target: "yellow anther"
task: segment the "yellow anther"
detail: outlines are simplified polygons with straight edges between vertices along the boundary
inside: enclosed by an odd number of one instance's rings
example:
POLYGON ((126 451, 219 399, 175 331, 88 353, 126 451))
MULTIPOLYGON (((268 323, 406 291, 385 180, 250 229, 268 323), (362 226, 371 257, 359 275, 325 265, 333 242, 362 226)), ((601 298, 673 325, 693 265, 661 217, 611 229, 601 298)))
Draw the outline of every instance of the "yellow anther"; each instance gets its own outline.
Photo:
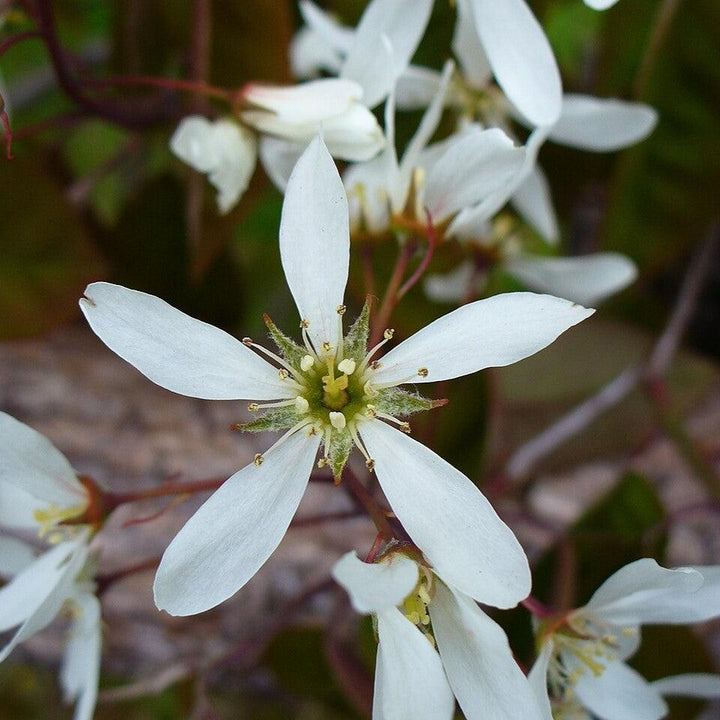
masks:
POLYGON ((371 472, 374 470, 375 466, 375 460, 371 458, 368 458, 365 464, 367 469, 371 472))
POLYGON ((248 337, 243 337, 242 339, 242 343, 247 346, 251 346, 253 343, 253 342, 252 338, 248 337))
POLYGON ((328 417, 332 426, 338 430, 343 430, 346 426, 347 422, 345 416, 342 412, 330 412, 328 417))
POLYGON ((310 325, 309 321, 306 319, 302 319, 299 326, 302 329, 307 329, 310 325))
POLYGON ((382 364, 380 361, 374 361, 370 363, 370 365, 371 369, 376 370, 380 368, 382 364))
POLYGON ((254 412, 259 411, 260 407, 258 403, 252 402, 254 403, 249 403, 247 407, 250 412, 254 412))
POLYGON ((419 376, 424 378, 428 376, 429 372, 427 368, 426 367, 422 367, 417 370, 417 373, 419 376))
MULTIPOLYGON (((78 505, 66 507, 61 507, 53 503, 45 509, 38 509, 34 511, 33 515, 39 526, 38 533, 40 537, 46 536, 52 529, 56 525, 66 521, 82 513, 86 507, 82 505, 78 505)), ((50 542, 58 542, 53 540, 49 538, 50 542)))
POLYGON ((289 375, 289 373, 286 369, 282 368, 278 370, 278 374, 280 379, 283 380, 287 379, 289 375))
POLYGON ((374 418, 378 415, 373 405, 367 405, 365 411, 365 413, 366 417, 370 418, 374 418))
POLYGON ((320 458, 317 463, 317 467, 321 469, 322 468, 328 465, 329 461, 329 457, 325 456, 321 458, 320 458))
POLYGON ((303 396, 299 396, 295 398, 295 406, 296 412, 302 414, 306 413, 309 409, 309 402, 303 396))
POLYGON ((393 338, 395 332, 394 328, 386 328, 383 334, 384 339, 389 340, 393 338))
POLYGON ((256 453, 254 457, 254 462, 255 466, 259 467, 263 463, 264 459, 263 455, 260 453, 256 453))
POLYGON ((302 371, 307 372, 313 367, 314 363, 314 358, 309 354, 303 356, 300 362, 300 366, 302 371))
POLYGON ((323 352, 328 353, 329 353, 332 348, 332 346, 330 342, 326 340, 321 345, 323 352))
POLYGON ((411 432, 411 428, 409 423, 407 422, 401 422, 399 426, 399 427, 403 433, 410 434, 411 432))
POLYGON ((347 309, 346 306, 341 304, 336 307, 336 311, 338 315, 344 315, 347 309))
POLYGON ((356 368, 356 362, 351 359, 347 358, 338 363, 338 370, 343 373, 347 375, 352 375, 356 368))

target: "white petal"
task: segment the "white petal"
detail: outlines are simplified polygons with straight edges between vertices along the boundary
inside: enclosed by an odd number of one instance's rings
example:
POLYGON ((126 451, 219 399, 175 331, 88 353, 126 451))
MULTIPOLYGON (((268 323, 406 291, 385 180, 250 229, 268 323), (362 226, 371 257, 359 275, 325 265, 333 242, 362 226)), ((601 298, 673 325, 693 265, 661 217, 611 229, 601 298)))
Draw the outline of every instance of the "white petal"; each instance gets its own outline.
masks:
POLYGON ((349 51, 354 39, 355 30, 339 23, 309 0, 300 0, 299 7, 302 16, 306 24, 316 33, 323 38, 326 44, 344 54, 349 51))
MULTIPOLYGON (((290 86, 274 86, 258 84, 247 85, 243 97, 251 104, 270 112, 247 114, 254 119, 253 125, 263 132, 274 132, 265 128, 265 119, 275 118, 289 126, 320 122, 335 115, 343 114, 362 97, 362 88, 356 83, 345 79, 327 78, 290 86)), ((246 113, 242 113, 245 120, 246 113)))
POLYGON ((536 166, 514 192, 511 198, 512 204, 524 219, 551 244, 555 244, 558 240, 559 232, 558 224, 553 205, 548 181, 540 168, 536 166))
POLYGON ((416 110, 426 108, 437 94, 441 80, 441 74, 435 70, 411 65, 404 72, 397 80, 395 91, 396 107, 401 110, 416 110))
POLYGON ((306 147, 305 143, 264 135, 260 139, 259 151, 261 162, 266 173, 275 186, 280 192, 284 193, 290 176, 299 158, 306 147))
POLYGON ((363 88, 363 103, 370 108, 375 107, 387 96, 394 84, 396 77, 400 76, 408 65, 419 43, 429 19, 433 0, 372 0, 365 10, 356 30, 353 44, 349 52, 342 70, 342 77, 358 82, 363 88), (392 47, 392 67, 388 67, 384 47, 387 41, 392 47))
POLYGON ((373 706, 373 720, 451 720, 454 714, 455 702, 438 654, 420 631, 394 607, 378 613, 378 647, 373 706))
POLYGON ((490 82, 492 75, 492 69, 480 42, 478 34, 475 30, 471 7, 469 0, 457 0, 457 17, 452 42, 452 49, 459 62, 465 81, 475 88, 484 89, 490 82))
POLYGON ((594 305, 625 288, 634 281, 637 275, 637 267, 631 259, 619 253, 599 253, 591 255, 578 257, 549 257, 524 255, 509 259, 505 264, 505 270, 526 284, 530 289, 553 294, 584 305, 594 305))
MULTIPOLYGON (((396 213, 402 212, 407 202, 413 172, 418 168, 420 158, 432 136, 436 130, 441 118, 445 97, 454 68, 454 64, 450 61, 445 63, 436 94, 425 112, 417 129, 406 148, 401 162, 396 172, 397 176, 392 191, 392 206, 396 213)), ((386 127, 388 127, 388 142, 392 142, 394 147, 394 95, 389 98, 386 110, 386 127), (387 122, 392 116, 392 124, 387 122)))
POLYGON ((305 79, 314 78, 324 72, 334 75, 339 74, 342 64, 342 54, 328 44, 322 36, 309 27, 303 27, 296 33, 291 42, 289 51, 291 71, 294 77, 305 79))
POLYGON ((343 178, 344 185, 347 189, 351 232, 367 231, 374 234, 381 234, 389 229, 391 219, 390 214, 390 202, 388 194, 388 164, 387 151, 370 161, 351 165, 345 172, 343 178))
POLYGON ((108 347, 155 383, 176 393, 206 399, 244 399, 265 400, 293 397, 292 393, 279 378, 276 369, 239 341, 223 331, 185 314, 154 296, 105 282, 99 282, 88 285, 80 306, 92 329, 108 347))
POLYGON ((598 676, 588 671, 581 675, 574 688, 577 698, 595 715, 602 720, 658 720, 667 714, 668 708, 658 690, 653 688, 640 674, 622 662, 604 660, 605 670, 598 676))
POLYGON ((498 516, 486 498, 469 479, 424 445, 378 420, 360 423, 359 430, 370 455, 375 461, 375 471, 382 488, 394 512, 414 542, 421 550, 438 575, 458 589, 484 603, 504 608, 511 607, 529 594, 531 582, 527 558, 511 530, 498 516))
POLYGON ((604 10, 609 8, 613 6, 618 0, 584 0, 586 5, 596 10, 604 10))
POLYGON ((657 123, 657 112, 651 107, 645 104, 581 95, 569 95, 564 95, 561 116, 550 132, 550 139, 564 145, 597 152, 611 152, 639 142, 650 134, 657 123))
POLYGON ((0 536, 0 575, 7 579, 17 574, 33 562, 36 558, 34 547, 27 543, 14 537, 0 536))
POLYGON ((298 161, 289 180, 282 211, 280 230, 280 248, 282 265, 301 318, 309 322, 308 332, 317 350, 327 340, 335 348, 339 340, 339 317, 335 309, 342 304, 349 268, 349 226, 347 198, 338 172, 322 140, 318 136, 309 146, 298 161))
POLYGON ((376 156, 379 151, 385 146, 385 137, 374 115, 364 106, 356 104, 342 114, 325 120, 322 125, 322 134, 328 150, 333 157, 355 162, 368 160, 376 156))
POLYGON ((709 593, 704 604, 700 602, 700 590, 705 578, 697 569, 689 568, 667 569, 659 566, 654 559, 644 558, 624 566, 604 582, 593 595, 588 603, 580 612, 619 625, 636 625, 646 623, 696 622, 707 617, 708 611, 720 614, 720 593, 716 593, 714 607, 712 595, 717 589, 712 582, 708 584, 709 593))
POLYGON ((652 687, 663 696, 677 696, 707 699, 720 699, 720 675, 705 673, 689 673, 664 678, 651 683, 652 687))
POLYGON ((97 698, 102 645, 100 603, 94 595, 84 593, 74 599, 77 604, 76 609, 80 613, 73 622, 63 658, 60 675, 60 680, 66 702, 77 702, 72 720, 92 720, 97 698))
POLYGON ((48 507, 47 503, 34 497, 14 484, 3 482, 0 486, 0 525, 15 528, 26 528, 34 531, 38 531, 38 521, 35 513, 40 510, 44 510, 48 507))
POLYGON ((550 344, 563 332, 591 315, 594 311, 552 296, 529 293, 506 293, 465 305, 431 323, 403 342, 381 359, 381 366, 374 372, 373 381, 378 383, 427 382, 453 378, 475 372, 484 368, 505 366, 530 356, 550 344), (427 376, 421 377, 416 374, 419 368, 427 368, 427 376))
POLYGON ((255 170, 257 151, 257 143, 254 133, 231 121, 220 120, 215 122, 213 140, 217 152, 218 162, 208 173, 208 178, 212 185, 218 190, 217 201, 220 212, 227 213, 238 201, 247 188, 255 170))
POLYGON ((483 130, 476 127, 459 136, 434 166, 427 178, 424 201, 434 221, 442 222, 464 208, 477 204, 487 196, 508 184, 523 167, 525 156, 525 148, 516 147, 503 131, 495 128, 483 130))
MULTIPOLYGON (((0 412, 0 493, 4 493, 8 485, 15 486, 27 501, 31 498, 44 507, 54 504, 61 508, 78 507, 78 514, 86 507, 88 500, 86 492, 65 456, 44 436, 7 414, 0 412)), ((24 505, 18 508, 22 516, 24 505)), ((5 506, 4 501, 0 500, 0 506, 5 506)))
POLYGON ((0 589, 0 632, 21 625, 12 638, 0 652, 0 662, 6 658, 17 644, 27 639, 48 625, 56 616, 66 599, 71 595, 73 582, 87 559, 86 534, 82 534, 77 540, 60 543, 39 557, 16 576, 6 585, 0 589))
POLYGON ((549 663, 554 652, 554 643, 551 635, 543 644, 540 652, 528 675, 528 680, 535 695, 536 700, 542 712, 542 716, 544 720, 553 720, 552 710, 548 691, 547 678, 549 663))
POLYGON ((318 435, 307 437, 301 429, 281 445, 267 453, 260 467, 250 464, 229 478, 198 510, 177 534, 164 553, 154 583, 155 603, 173 615, 192 615, 212 608, 235 594, 262 566, 281 541, 305 490, 319 444, 318 435))
POLYGON ((354 552, 349 552, 336 563, 332 571, 333 578, 343 586, 350 596, 352 605, 357 612, 366 614, 392 608, 401 604, 414 588, 418 580, 418 568, 416 563, 408 557, 399 553, 393 553, 381 562, 373 563, 366 563, 360 560, 354 552))
POLYGON ((438 581, 433 600, 429 606, 433 630, 443 664, 451 686, 467 720, 486 720, 489 716, 495 720, 539 720, 543 717, 527 678, 516 664, 506 636, 502 629, 468 598, 454 593, 442 583, 438 581))
POLYGON ((428 274, 425 279, 423 287, 427 296, 435 302, 450 303, 459 303, 467 296, 470 284, 475 273, 474 263, 468 260, 460 263, 457 267, 445 274, 428 274))
POLYGON ((170 143, 170 149, 175 155, 195 169, 203 173, 208 172, 217 165, 219 159, 217 153, 217 147, 214 140, 214 134, 213 123, 203 116, 196 115, 183 118, 171 138, 170 143))
POLYGON ((552 125, 558 118, 561 110, 562 90, 560 77, 553 53, 542 28, 523 0, 471 0, 476 29, 497 81, 513 104, 536 126, 552 125))

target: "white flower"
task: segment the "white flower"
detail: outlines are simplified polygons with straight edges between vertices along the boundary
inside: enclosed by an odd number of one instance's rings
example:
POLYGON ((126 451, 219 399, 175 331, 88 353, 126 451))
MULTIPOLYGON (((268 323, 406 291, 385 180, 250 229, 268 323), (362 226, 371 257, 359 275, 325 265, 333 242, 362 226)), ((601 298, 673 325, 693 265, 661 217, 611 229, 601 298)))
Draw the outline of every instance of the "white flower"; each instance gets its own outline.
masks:
POLYGON ((545 709, 545 719, 552 719, 553 710, 563 711, 578 706, 602 720, 659 720, 668 712, 662 695, 681 694, 709 697, 719 692, 718 681, 704 676, 669 678, 651 684, 624 662, 636 652, 640 642, 639 626, 643 624, 691 624, 720 616, 720 566, 664 569, 651 559, 642 559, 623 567, 602 584, 585 606, 573 611, 563 618, 551 618, 538 625, 539 655, 529 677, 545 709))
MULTIPOLYGON (((373 710, 373 720, 400 720, 406 718, 421 720, 450 720, 454 715, 454 693, 467 720, 479 720, 490 717, 500 720, 540 720, 542 715, 527 679, 515 662, 505 634, 467 595, 455 589, 437 572, 411 558, 402 546, 394 546, 374 564, 362 563, 352 551, 339 560, 333 570, 333 576, 348 591, 354 608, 361 613, 372 613, 376 616, 378 643, 373 710)), ((514 547, 503 548, 501 540, 495 550, 514 553, 514 547)))
POLYGON ((584 0, 585 4, 592 8, 596 10, 605 10, 615 5, 618 0, 584 0))
POLYGON ((412 539, 449 583, 473 597, 503 607, 514 605, 530 590, 527 563, 519 545, 514 561, 502 560, 503 572, 492 573, 493 582, 484 581, 482 566, 494 567, 499 561, 494 548, 507 531, 486 500, 469 479, 403 432, 410 428, 396 417, 431 408, 432 402, 396 387, 458 377, 487 367, 508 365, 536 352, 593 312, 554 297, 521 293, 498 296, 464 306, 425 327, 375 362, 372 355, 393 337, 390 329, 381 343, 367 353, 368 306, 343 339, 344 294, 349 268, 349 234, 347 201, 340 177, 321 139, 317 137, 298 161, 287 188, 280 229, 281 261, 300 315, 304 346, 297 345, 268 321, 268 327, 284 358, 279 357, 246 338, 242 343, 224 332, 185 315, 153 296, 106 283, 91 284, 80 304, 92 328, 109 347, 159 385, 182 394, 209 399, 253 399, 249 409, 270 411, 244 426, 248 430, 287 429, 285 434, 272 448, 230 478, 187 523, 164 553, 155 582, 156 603, 174 614, 194 614, 223 602, 247 582, 279 544, 302 497, 321 441, 325 449, 320 465, 329 463, 338 477, 354 444, 365 455, 368 467, 374 468, 388 500, 412 539), (272 365, 250 348, 276 361, 272 365))
POLYGON ((366 160, 377 154, 384 145, 384 136, 374 116, 361 101, 363 90, 357 83, 346 80, 326 79, 294 86, 280 87, 251 83, 243 89, 243 99, 249 107, 240 113, 240 122, 230 118, 223 118, 212 122, 201 116, 190 116, 183 119, 170 140, 170 148, 174 154, 200 172, 206 173, 210 181, 218 190, 217 202, 221 212, 226 213, 236 204, 246 189, 254 172, 258 148, 256 133, 261 133, 261 158, 270 177, 288 172, 282 155, 290 153, 293 163, 321 127, 332 155, 347 160, 366 160))
POLYGON ((93 562, 88 557, 89 528, 84 528, 70 539, 59 543, 35 559, 31 546, 12 538, 0 537, 0 574, 13 578, 0 589, 0 631, 7 631, 17 627, 15 634, 0 652, 0 661, 4 660, 17 645, 48 626, 61 611, 68 611, 73 618, 67 642, 60 674, 61 684, 66 702, 76 702, 74 720, 88 720, 92 717, 96 703, 101 655, 101 634, 100 607, 92 580, 93 562))
POLYGON ((307 29, 294 43, 292 53, 294 69, 301 71, 301 76, 309 76, 321 69, 332 71, 332 61, 328 62, 328 55, 345 58, 337 64, 339 77, 358 83, 363 89, 363 102, 372 109, 386 98, 394 86, 395 79, 405 71, 419 43, 429 20, 432 7, 432 0, 372 0, 366 8, 356 29, 341 26, 309 0, 300 0, 300 10, 310 29, 312 40, 308 41, 307 29), (319 49, 323 44, 328 49, 324 52, 319 49), (388 46, 393 49, 388 56, 388 46))
POLYGON ((364 231, 379 235, 388 232, 391 223, 398 221, 425 226, 430 222, 448 238, 455 233, 455 216, 462 218, 467 211, 482 213, 486 199, 509 187, 524 165, 526 151, 515 146, 503 131, 497 128, 484 130, 479 125, 469 125, 463 131, 443 141, 427 146, 436 129, 442 112, 444 96, 453 70, 452 62, 445 67, 440 85, 415 134, 409 143, 399 163, 396 155, 394 125, 394 95, 390 96, 386 108, 387 146, 381 155, 367 163, 351 166, 345 174, 344 181, 350 201, 351 230, 364 231))
POLYGON ((88 491, 78 478, 65 456, 44 436, 7 414, 0 412, 0 525, 12 527, 32 529, 38 528, 43 535, 48 534, 56 524, 75 518, 86 511, 90 502, 88 491))

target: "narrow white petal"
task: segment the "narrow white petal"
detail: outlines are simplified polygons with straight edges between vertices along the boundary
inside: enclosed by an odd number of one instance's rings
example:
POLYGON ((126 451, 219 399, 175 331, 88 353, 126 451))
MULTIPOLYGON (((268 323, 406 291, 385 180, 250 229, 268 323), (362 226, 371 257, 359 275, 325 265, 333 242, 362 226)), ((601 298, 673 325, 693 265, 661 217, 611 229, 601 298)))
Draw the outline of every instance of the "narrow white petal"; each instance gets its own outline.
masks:
POLYGON ((156 605, 174 615, 192 615, 212 608, 235 594, 260 568, 282 540, 306 487, 319 444, 319 435, 308 437, 301 429, 275 449, 269 452, 259 467, 251 464, 234 474, 203 504, 178 533, 165 551, 155 578, 154 591, 156 605))
POLYGON ((299 158, 306 147, 306 143, 265 135, 260 138, 259 151, 261 162, 266 173, 275 186, 280 192, 284 193, 290 176, 299 158))
POLYGON ((458 589, 484 603, 505 608, 513 606, 529 594, 531 582, 527 558, 511 530, 498 516, 487 499, 469 479, 428 448, 379 420, 361 423, 359 430, 370 455, 375 461, 375 471, 382 488, 394 512, 414 542, 422 551, 439 576, 458 589))
MULTIPOLYGON (((67 459, 46 437, 7 414, 0 412, 0 493, 4 493, 8 484, 18 489, 27 501, 34 500, 44 507, 54 504, 61 508, 78 506, 78 513, 84 509, 88 501, 86 491, 77 479, 76 475, 67 459)), ((0 506, 5 506, 4 501, 0 499, 0 506)), ((23 513, 23 505, 17 509, 23 513)))
POLYGON ((611 152, 639 142, 650 134, 657 124, 658 116, 654 108, 642 103, 629 102, 611 98, 598 98, 590 96, 569 94, 564 96, 560 118, 551 130, 549 138, 555 142, 568 146, 596 152, 611 152))
POLYGON ((553 720, 552 710, 548 691, 547 678, 549 663, 554 652, 554 643, 551 635, 543 644, 540 652, 528 675, 528 680, 533 691, 542 714, 543 720, 553 720))
POLYGON ((427 296, 435 302, 448 303, 459 303, 467 296, 470 284, 475 274, 475 268, 473 262, 468 260, 460 263, 457 267, 445 274, 428 274, 425 279, 423 287, 427 296))
POLYGON ((513 104, 536 126, 552 125, 561 113, 562 89, 559 71, 551 48, 542 28, 523 0, 470 0, 475 20, 476 29, 497 81, 513 104))
POLYGON ((618 0, 584 0, 586 5, 596 10, 604 10, 609 8, 613 6, 618 0))
POLYGON ((213 139, 218 159, 216 165, 209 170, 208 178, 212 185, 218 190, 217 201, 220 212, 227 213, 239 200, 247 188, 255 170, 257 151, 257 141, 254 133, 234 122, 223 120, 215 121, 213 139))
POLYGON ((720 613, 720 593, 716 592, 719 586, 709 583, 710 592, 705 596, 706 602, 700 602, 702 597, 699 591, 704 582, 703 574, 696 569, 690 568, 667 569, 659 566, 654 559, 644 558, 624 566, 604 582, 593 595, 587 605, 578 612, 618 625, 635 625, 647 623, 687 623, 699 621, 720 613))
POLYGON ((389 608, 378 613, 378 647, 372 720, 451 720, 454 714, 455 702, 439 656, 429 641, 401 612, 394 608, 389 608))
POLYGON ((350 596, 352 605, 357 612, 366 614, 392 608, 401 604, 414 588, 418 580, 418 568, 416 563, 407 556, 397 553, 391 554, 388 558, 376 563, 366 563, 360 560, 354 552, 349 552, 336 563, 332 571, 333 578, 343 586, 350 596))
POLYGON ((48 509, 48 504, 30 494, 14 484, 3 482, 0 485, 0 525, 15 528, 25 528, 37 532, 38 528, 37 511, 48 509))
POLYGON ((690 673, 667 677, 653 682, 650 685, 663 696, 677 696, 707 699, 720 699, 720 675, 705 673, 690 673))
MULTIPOLYGON (((454 68, 454 64, 450 61, 445 63, 436 94, 424 114, 418 128, 408 144, 398 168, 396 185, 393 189, 392 203, 395 212, 402 212, 406 204, 413 172, 418 166, 421 155, 435 132, 441 118, 445 97, 454 68)), ((392 109, 394 112, 394 97, 392 97, 392 109)), ((387 108, 391 107, 390 101, 387 108)), ((387 141, 390 141, 390 133, 387 141)))
POLYGON ((395 78, 401 75, 408 65, 418 45, 429 20, 433 0, 372 0, 365 10, 356 30, 353 42, 342 70, 342 77, 358 82, 363 88, 363 104, 372 109, 386 98, 394 84, 395 78), (384 46, 388 41, 392 48, 392 65, 388 68, 384 46))
POLYGON ((543 716, 528 680, 516 663, 504 631, 470 599, 452 591, 442 583, 438 581, 433 600, 429 607, 434 635, 449 682, 467 720, 486 720, 489 716, 496 720, 541 720, 543 716))
POLYGON ((20 625, 12 639, 0 650, 0 662, 6 658, 17 644, 27 639, 48 625, 57 614, 65 601, 71 594, 72 583, 87 559, 86 533, 75 540, 61 543, 39 557, 16 576, 6 585, 0 589, 0 633, 20 625))
POLYGON ((33 562, 36 558, 34 547, 23 541, 10 536, 0 536, 0 576, 3 576, 6 580, 19 573, 33 562))
POLYGON ((100 602, 94 595, 84 593, 73 599, 76 604, 75 610, 79 613, 72 625, 63 658, 60 674, 60 681, 66 702, 76 702, 73 720, 92 720, 97 698, 101 657, 102 636, 101 631, 100 602))
POLYGON ((437 95, 441 80, 441 74, 436 70, 410 65, 397 80, 395 89, 396 107, 401 110, 414 110, 423 109, 429 106, 433 99, 437 95))
POLYGON ((335 348, 339 340, 339 321, 336 308, 342 304, 349 268, 349 227, 347 197, 338 172, 321 138, 316 137, 298 161, 289 180, 282 211, 280 230, 280 248, 282 265, 301 318, 309 322, 308 332, 318 351, 325 340, 335 348))
POLYGON ((193 115, 182 119, 170 140, 170 149, 176 156, 200 172, 208 172, 218 164, 217 148, 214 139, 213 123, 203 116, 193 115))
POLYGON ((390 202, 388 192, 388 160, 387 151, 370 161, 351 165, 345 172, 343 178, 344 185, 347 189, 349 208, 351 232, 367 231, 376 234, 380 234, 388 230, 390 223, 390 202))
POLYGON ((323 72, 333 75, 339 74, 342 64, 342 54, 326 43, 323 37, 309 27, 303 27, 293 36, 289 50, 289 56, 292 75, 297 78, 304 79, 310 79, 318 77, 323 72))
POLYGON ((576 695, 582 704, 601 720, 658 720, 667 714, 668 708, 659 691, 651 686, 640 674, 620 661, 604 661, 605 670, 597 676, 590 672, 582 673, 574 689, 576 695))
POLYGON ((252 105, 262 108, 269 112, 253 115, 258 121, 253 123, 260 131, 267 131, 263 125, 262 117, 275 117, 290 124, 316 123, 345 112, 362 97, 362 88, 356 83, 349 80, 333 78, 327 78, 290 86, 274 86, 258 84, 250 84, 244 92, 244 98, 252 105))
POLYGON ((525 220, 551 244, 555 244, 559 236, 558 223, 552 201, 549 184, 545 175, 539 167, 535 166, 530 173, 513 193, 511 200, 514 207, 525 220))
POLYGON ((457 0, 457 17, 452 42, 452 49, 459 62, 465 81, 477 89, 484 88, 489 84, 492 77, 492 69, 480 42, 478 34, 475 30, 470 0, 457 0))
POLYGON ((223 331, 185 314, 154 296, 105 282, 88 285, 80 306, 92 329, 108 347, 155 383, 176 393, 206 399, 244 399, 265 400, 293 397, 292 393, 279 377, 276 369, 239 341, 223 331))
POLYGON ((619 253, 598 253, 592 255, 577 257, 551 257, 524 255, 509 259, 504 266, 506 271, 518 278, 531 289, 552 294, 584 305, 594 305, 625 288, 637 278, 637 267, 631 259, 619 253))
POLYGON ((300 0, 299 7, 302 16, 306 24, 316 33, 321 36, 327 45, 346 55, 354 41, 355 30, 339 23, 310 0, 300 0))
POLYGON ((373 383, 428 382, 453 378, 475 372, 484 368, 505 366, 523 359, 543 349, 569 328, 590 316, 595 311, 553 296, 528 293, 507 293, 474 302, 461 307, 431 323, 403 342, 381 359, 381 365, 375 373, 373 383), (428 369, 424 378, 416 375, 419 368, 428 369))
POLYGON ((475 205, 492 193, 507 185, 524 166, 525 148, 517 147, 503 131, 496 128, 485 130, 476 127, 463 133, 447 149, 428 174, 425 192, 424 201, 434 221, 442 222, 464 208, 475 205))

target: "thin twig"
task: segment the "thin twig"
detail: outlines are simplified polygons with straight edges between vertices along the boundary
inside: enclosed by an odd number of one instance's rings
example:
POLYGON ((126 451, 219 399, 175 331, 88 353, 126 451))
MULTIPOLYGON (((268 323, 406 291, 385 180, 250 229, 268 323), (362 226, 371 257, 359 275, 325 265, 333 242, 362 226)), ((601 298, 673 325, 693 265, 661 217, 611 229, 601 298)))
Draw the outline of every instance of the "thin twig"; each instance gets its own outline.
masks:
POLYGON ((110 512, 120 505, 143 500, 174 495, 191 494, 216 490, 226 481, 228 477, 221 477, 189 482, 166 482, 155 487, 125 492, 105 492, 103 496, 103 507, 106 512, 110 512))
POLYGON ((427 232, 428 244, 425 256, 414 272, 399 289, 396 296, 396 303, 419 281, 429 265, 433 255, 437 242, 437 237, 430 213, 426 208, 427 226, 427 232))
POLYGON ((387 285, 384 297, 377 315, 373 324, 373 328, 368 345, 372 348, 380 339, 389 322, 390 317, 397 302, 397 294, 402 283, 403 278, 411 257, 414 251, 414 242, 406 241, 400 248, 393 271, 387 285))

